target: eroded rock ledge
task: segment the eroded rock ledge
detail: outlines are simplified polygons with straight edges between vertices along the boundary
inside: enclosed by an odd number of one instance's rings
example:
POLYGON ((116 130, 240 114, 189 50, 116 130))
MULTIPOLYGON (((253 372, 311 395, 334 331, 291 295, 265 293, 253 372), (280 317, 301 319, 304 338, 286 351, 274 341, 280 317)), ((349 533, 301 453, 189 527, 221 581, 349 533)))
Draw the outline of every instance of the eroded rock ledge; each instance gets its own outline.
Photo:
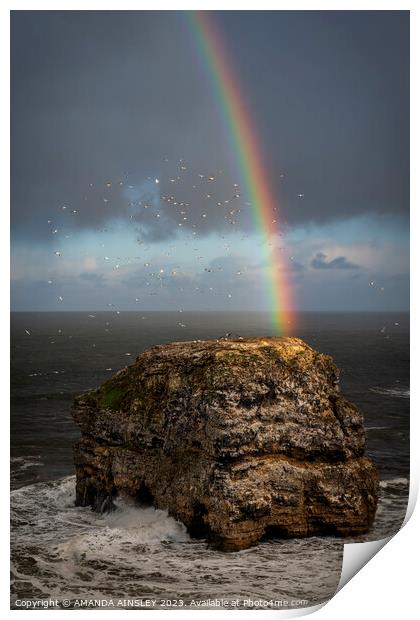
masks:
POLYGON ((358 535, 368 530, 374 518, 378 494, 378 478, 374 464, 364 456, 365 436, 361 412, 339 394, 337 369, 330 357, 319 353, 297 338, 249 338, 243 339, 182 342, 156 346, 139 355, 134 364, 120 371, 98 389, 76 398, 72 415, 83 433, 74 450, 77 479, 77 504, 103 510, 111 506, 113 497, 120 494, 139 502, 150 502, 184 523, 192 536, 206 537, 210 543, 223 550, 239 550, 255 544, 265 535, 304 536, 331 534, 341 536, 358 535))

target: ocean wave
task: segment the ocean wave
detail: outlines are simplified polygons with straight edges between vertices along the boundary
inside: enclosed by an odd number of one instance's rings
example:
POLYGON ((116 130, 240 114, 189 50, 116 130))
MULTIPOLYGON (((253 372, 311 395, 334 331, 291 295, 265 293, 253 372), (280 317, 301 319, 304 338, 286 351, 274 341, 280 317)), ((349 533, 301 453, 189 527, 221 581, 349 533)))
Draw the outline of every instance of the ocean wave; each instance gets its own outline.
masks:
POLYGON ((10 461, 12 466, 22 469, 26 469, 29 467, 33 467, 42 466, 43 462, 41 461, 39 456, 35 456, 31 457, 11 457, 10 461))
POLYGON ((369 391, 386 396, 402 398, 410 398, 410 390, 401 388, 389 388, 373 387, 368 389, 371 390, 369 391))
MULTIPOLYGON (((159 510, 152 507, 143 508, 134 506, 126 503, 120 499, 116 502, 116 510, 108 514, 100 515, 90 510, 75 506, 75 476, 69 476, 56 481, 32 484, 11 492, 11 503, 12 513, 28 512, 37 507, 34 517, 40 525, 38 533, 50 539, 51 528, 44 532, 43 527, 45 520, 49 520, 52 526, 59 530, 70 525, 89 530, 88 536, 84 532, 84 541, 88 540, 90 534, 97 544, 99 533, 103 540, 103 546, 111 544, 112 540, 116 538, 121 541, 124 536, 128 542, 154 544, 164 541, 177 541, 181 542, 189 539, 185 526, 168 515, 167 511, 159 510)), ((30 524, 36 527, 36 523, 30 524)))
POLYGON ((396 477, 391 479, 385 480, 381 480, 379 484, 381 489, 391 489, 397 487, 406 487, 410 484, 408 478, 400 477, 396 477))
MULTIPOLYGON (((187 602, 194 598, 237 598, 286 599, 306 598, 313 604, 326 600, 334 593, 340 578, 344 540, 331 537, 313 537, 305 539, 269 540, 243 552, 225 554, 209 548, 205 541, 190 539, 183 524, 176 521, 165 511, 139 507, 117 499, 117 509, 110 514, 100 515, 88 509, 75 506, 75 475, 60 480, 33 484, 13 491, 11 495, 12 537, 12 608, 16 598, 40 598, 40 592, 49 598, 65 599, 84 598, 181 598, 187 602)), ((381 481, 381 496, 374 527, 366 539, 377 540, 397 531, 401 525, 405 512, 408 480, 404 477, 381 481)))
POLYGON ((387 426, 368 426, 366 427, 365 427, 367 431, 380 430, 387 430, 390 428, 387 426))
POLYGON ((315 604, 330 597, 335 590, 340 577, 343 543, 341 539, 319 538, 268 541, 241 553, 226 554, 208 548, 206 541, 190 539, 184 526, 169 516, 166 511, 137 507, 118 501, 116 511, 107 515, 100 515, 87 508, 74 507, 76 477, 70 476, 61 480, 22 487, 12 493, 12 608, 15 598, 22 598, 21 592, 25 591, 25 598, 40 598, 40 592, 51 598, 63 599, 108 597, 163 598, 189 600, 195 598, 258 598, 295 599, 303 596, 315 604))
POLYGON ((18 479, 26 475, 27 470, 43 466, 44 464, 37 455, 32 457, 11 457, 10 462, 11 466, 10 473, 11 480, 14 482, 18 479))
POLYGON ((31 402, 35 400, 67 400, 75 398, 79 392, 73 390, 67 391, 63 389, 62 391, 50 392, 45 392, 41 391, 37 392, 28 392, 24 394, 15 394, 12 392, 11 396, 11 400, 13 404, 17 404, 31 402))

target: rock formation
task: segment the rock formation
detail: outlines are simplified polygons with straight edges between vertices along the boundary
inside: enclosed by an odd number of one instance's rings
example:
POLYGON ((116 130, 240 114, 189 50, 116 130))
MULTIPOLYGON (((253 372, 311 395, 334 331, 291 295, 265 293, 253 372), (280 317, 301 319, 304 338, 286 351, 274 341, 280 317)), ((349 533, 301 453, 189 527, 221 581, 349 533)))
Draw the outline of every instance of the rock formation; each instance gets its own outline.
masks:
POLYGON ((364 456, 365 436, 361 412, 339 394, 338 371, 331 358, 315 351, 300 339, 278 337, 183 342, 156 346, 139 355, 134 364, 120 371, 98 389, 76 398, 72 413, 83 434, 74 451, 77 476, 76 504, 102 510, 110 508, 117 493, 140 503, 149 502, 183 522, 192 536, 202 537, 221 550, 238 550, 254 545, 264 536, 301 537, 316 535, 354 536, 366 532, 374 519, 378 494, 378 478, 374 464, 364 456))

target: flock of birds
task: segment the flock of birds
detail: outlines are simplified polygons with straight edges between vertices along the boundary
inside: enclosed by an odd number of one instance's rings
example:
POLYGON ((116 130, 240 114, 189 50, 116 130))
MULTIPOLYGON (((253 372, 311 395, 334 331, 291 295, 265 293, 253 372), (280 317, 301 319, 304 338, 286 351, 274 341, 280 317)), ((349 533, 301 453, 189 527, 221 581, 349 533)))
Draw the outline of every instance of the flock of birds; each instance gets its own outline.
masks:
MULTIPOLYGON (((149 177, 141 184, 135 184, 127 179, 114 181, 108 180, 98 185, 91 182, 77 209, 67 204, 58 207, 59 214, 50 217, 47 222, 51 236, 57 239, 53 253, 57 260, 66 261, 65 241, 72 237, 72 233, 87 226, 89 211, 93 208, 100 240, 99 247, 92 248, 92 255, 101 256, 102 267, 98 266, 96 258, 94 272, 101 277, 110 271, 128 274, 130 265, 135 265, 139 280, 138 287, 142 291, 133 293, 132 302, 141 305, 146 296, 155 296, 160 294, 170 278, 179 285, 176 289, 186 298, 192 293, 218 294, 215 278, 206 285, 190 273, 191 262, 196 264, 196 273, 208 274, 226 271, 226 267, 208 259, 200 249, 200 238, 208 233, 218 234, 219 240, 219 255, 227 257, 243 255, 239 246, 240 241, 246 242, 252 229, 251 204, 244 197, 239 183, 230 181, 222 170, 211 173, 190 171, 186 162, 181 158, 176 164, 175 174, 164 174, 160 177, 149 177), (113 234, 113 221, 123 219, 132 225, 133 240, 141 250, 141 256, 113 256, 107 249, 106 234, 113 234), (181 238, 188 251, 190 265, 184 270, 176 255, 177 244, 181 238), (154 240, 166 240, 167 245, 160 259, 155 256, 154 240), (185 290, 190 285, 193 290, 185 290), (232 235, 232 227, 236 234, 232 235)), ((259 242, 270 246, 274 243, 279 244, 282 233, 277 222, 277 217, 274 211, 271 224, 278 226, 278 236, 262 235, 259 242)), ((233 272, 224 274, 226 281, 244 276, 249 268, 248 264, 236 265, 233 272)), ((60 270, 52 268, 52 274, 47 281, 53 290, 60 270)), ((121 311, 114 299, 106 304, 110 311, 120 315, 121 311)), ((384 287, 371 280, 368 286, 384 293, 384 287)), ((55 294, 56 303, 65 305, 64 294, 55 294)), ((305 199, 305 193, 299 192, 296 196, 297 202, 305 199)), ((227 299, 233 299, 233 291, 222 292, 227 299)), ((187 325, 180 320, 177 325, 183 329, 187 325)), ((295 261, 295 256, 288 256, 289 261, 295 261)), ((166 166, 170 161, 165 157, 163 161, 166 166)), ((245 259, 252 261, 252 255, 245 259)), ((133 292, 136 287, 133 279, 133 292)))
MULTIPOLYGON (((168 277, 188 281, 190 275, 178 264, 172 264, 168 272, 167 265, 175 258, 176 244, 169 241, 166 250, 162 256, 162 264, 158 264, 147 254, 154 251, 153 239, 182 238, 185 247, 189 247, 189 257, 198 267, 198 271, 207 274, 223 271, 225 267, 209 262, 200 250, 200 236, 208 232, 217 234, 220 242, 218 246, 220 256, 232 256, 239 247, 232 247, 232 242, 246 241, 249 237, 251 203, 244 200, 239 183, 230 183, 222 170, 209 174, 190 172, 185 161, 180 159, 175 173, 164 179, 149 177, 140 187, 125 180, 112 181, 108 180, 98 186, 91 182, 83 201, 86 210, 90 209, 89 200, 93 205, 97 214, 101 202, 104 208, 98 217, 104 224, 96 230, 101 234, 113 234, 111 219, 124 218, 133 226, 133 237, 142 250, 142 256, 120 257, 107 253, 107 242, 101 241, 100 246, 103 250, 102 262, 114 271, 122 272, 124 267, 135 264, 144 268, 144 277, 140 287, 149 289, 148 295, 158 295, 168 277), (159 226, 166 230, 160 235, 159 226), (231 235, 232 226, 237 234, 231 235), (241 220, 243 213, 246 221, 241 220)), ((59 237, 63 227, 56 222, 65 215, 73 217, 83 216, 82 210, 62 204, 60 217, 47 219, 51 235, 59 237)), ((65 260, 65 250, 61 247, 55 247, 54 254, 57 259, 65 260)), ((240 278, 247 270, 247 265, 243 265, 230 274, 240 278)), ((271 244, 277 241, 266 235, 260 239, 260 244, 271 244)), ((133 297, 134 303, 141 303, 143 297, 138 294, 133 297)), ((214 286, 207 286, 208 293, 218 294, 214 286)), ((60 304, 65 301, 62 294, 55 297, 60 304)), ((109 308, 118 312, 116 304, 108 303, 109 308)), ((72 235, 64 233, 60 238, 67 240, 72 235)), ((55 280, 50 276, 47 283, 54 286, 55 280)), ((225 297, 232 300, 233 292, 228 292, 225 297)), ((194 292, 200 291, 200 286, 194 286, 194 292)), ((303 199, 304 194, 300 193, 297 199, 303 199)), ((181 285, 180 292, 187 293, 181 285)), ((70 222, 70 228, 78 228, 70 222)), ((92 253, 97 252, 97 248, 92 248, 92 253)), ((277 223, 274 216, 272 223, 277 223)))

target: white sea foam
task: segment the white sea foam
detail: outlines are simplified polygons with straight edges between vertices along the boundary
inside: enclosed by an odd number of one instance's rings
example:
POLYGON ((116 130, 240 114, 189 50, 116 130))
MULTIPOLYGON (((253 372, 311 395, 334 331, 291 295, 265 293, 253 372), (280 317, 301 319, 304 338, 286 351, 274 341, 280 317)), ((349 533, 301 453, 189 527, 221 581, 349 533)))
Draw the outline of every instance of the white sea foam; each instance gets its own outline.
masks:
POLYGON ((120 505, 115 512, 104 516, 92 515, 92 527, 74 535, 65 542, 54 546, 54 551, 59 553, 60 557, 72 556, 77 557, 88 554, 90 559, 100 559, 112 557, 118 557, 125 552, 124 564, 130 564, 130 551, 134 549, 147 546, 148 548, 159 545, 163 542, 185 542, 190 540, 184 525, 169 517, 166 511, 156 510, 152 507, 148 508, 135 508, 120 505))
MULTIPOLYGON (((313 605, 330 597, 338 584, 341 571, 343 540, 334 538, 316 538, 267 541, 243 552, 226 554, 209 549, 205 542, 190 539, 184 526, 169 516, 166 511, 135 507, 118 500, 116 511, 102 516, 86 508, 75 507, 75 476, 55 481, 31 485, 12 492, 12 589, 16 594, 24 590, 27 598, 40 598, 40 591, 47 598, 151 598, 216 598, 309 599, 313 605)), ((403 489, 408 482, 404 477, 381 482, 381 499, 375 524, 370 536, 373 541, 397 530, 404 516, 407 496, 392 489, 403 489)))
POLYGON ((410 398, 410 390, 399 388, 388 388, 374 387, 369 389, 370 391, 376 393, 386 396, 402 398, 410 398))
POLYGON ((243 553, 226 554, 209 549, 205 542, 190 539, 183 525, 177 522, 164 511, 151 508, 139 508, 117 501, 117 511, 101 516, 86 508, 74 507, 75 478, 71 476, 54 482, 40 483, 21 488, 12 493, 12 557, 13 591, 17 593, 24 588, 27 596, 38 598, 41 591, 46 597, 67 598, 94 597, 177 598, 266 598, 287 599, 305 597, 316 603, 332 595, 341 576, 342 540, 313 538, 304 540, 268 541, 243 553))
POLYGON ((386 430, 390 428, 386 426, 367 426, 366 429, 367 431, 378 430, 386 430))
POLYGON ((380 481, 380 487, 383 489, 390 489, 396 487, 403 487, 408 486, 409 482, 410 481, 406 478, 402 477, 396 477, 394 478, 380 481))
POLYGON ((183 541, 190 540, 184 525, 169 517, 167 511, 159 510, 152 507, 143 508, 128 506, 119 502, 116 511, 106 515, 106 519, 107 526, 110 530, 121 529, 131 532, 137 536, 140 542, 159 542, 164 540, 183 541))
MULTIPOLYGON (((164 541, 185 541, 190 539, 184 526, 168 515, 167 511, 157 510, 152 507, 143 508, 130 505, 121 500, 117 501, 116 510, 108 514, 100 515, 88 509, 75 508, 75 476, 70 476, 57 481, 30 485, 12 492, 11 499, 12 510, 25 512, 30 511, 37 505, 37 510, 34 516, 39 526, 40 533, 50 539, 55 527, 61 530, 63 526, 69 529, 70 534, 72 525, 79 532, 81 528, 90 530, 83 536, 86 541, 91 534, 97 545, 101 537, 104 547, 116 539, 123 541, 124 536, 131 543, 155 544, 164 541), (44 531, 43 526, 45 519, 50 522, 51 527, 44 531)), ((31 539, 33 530, 30 529, 28 533, 31 539)))

